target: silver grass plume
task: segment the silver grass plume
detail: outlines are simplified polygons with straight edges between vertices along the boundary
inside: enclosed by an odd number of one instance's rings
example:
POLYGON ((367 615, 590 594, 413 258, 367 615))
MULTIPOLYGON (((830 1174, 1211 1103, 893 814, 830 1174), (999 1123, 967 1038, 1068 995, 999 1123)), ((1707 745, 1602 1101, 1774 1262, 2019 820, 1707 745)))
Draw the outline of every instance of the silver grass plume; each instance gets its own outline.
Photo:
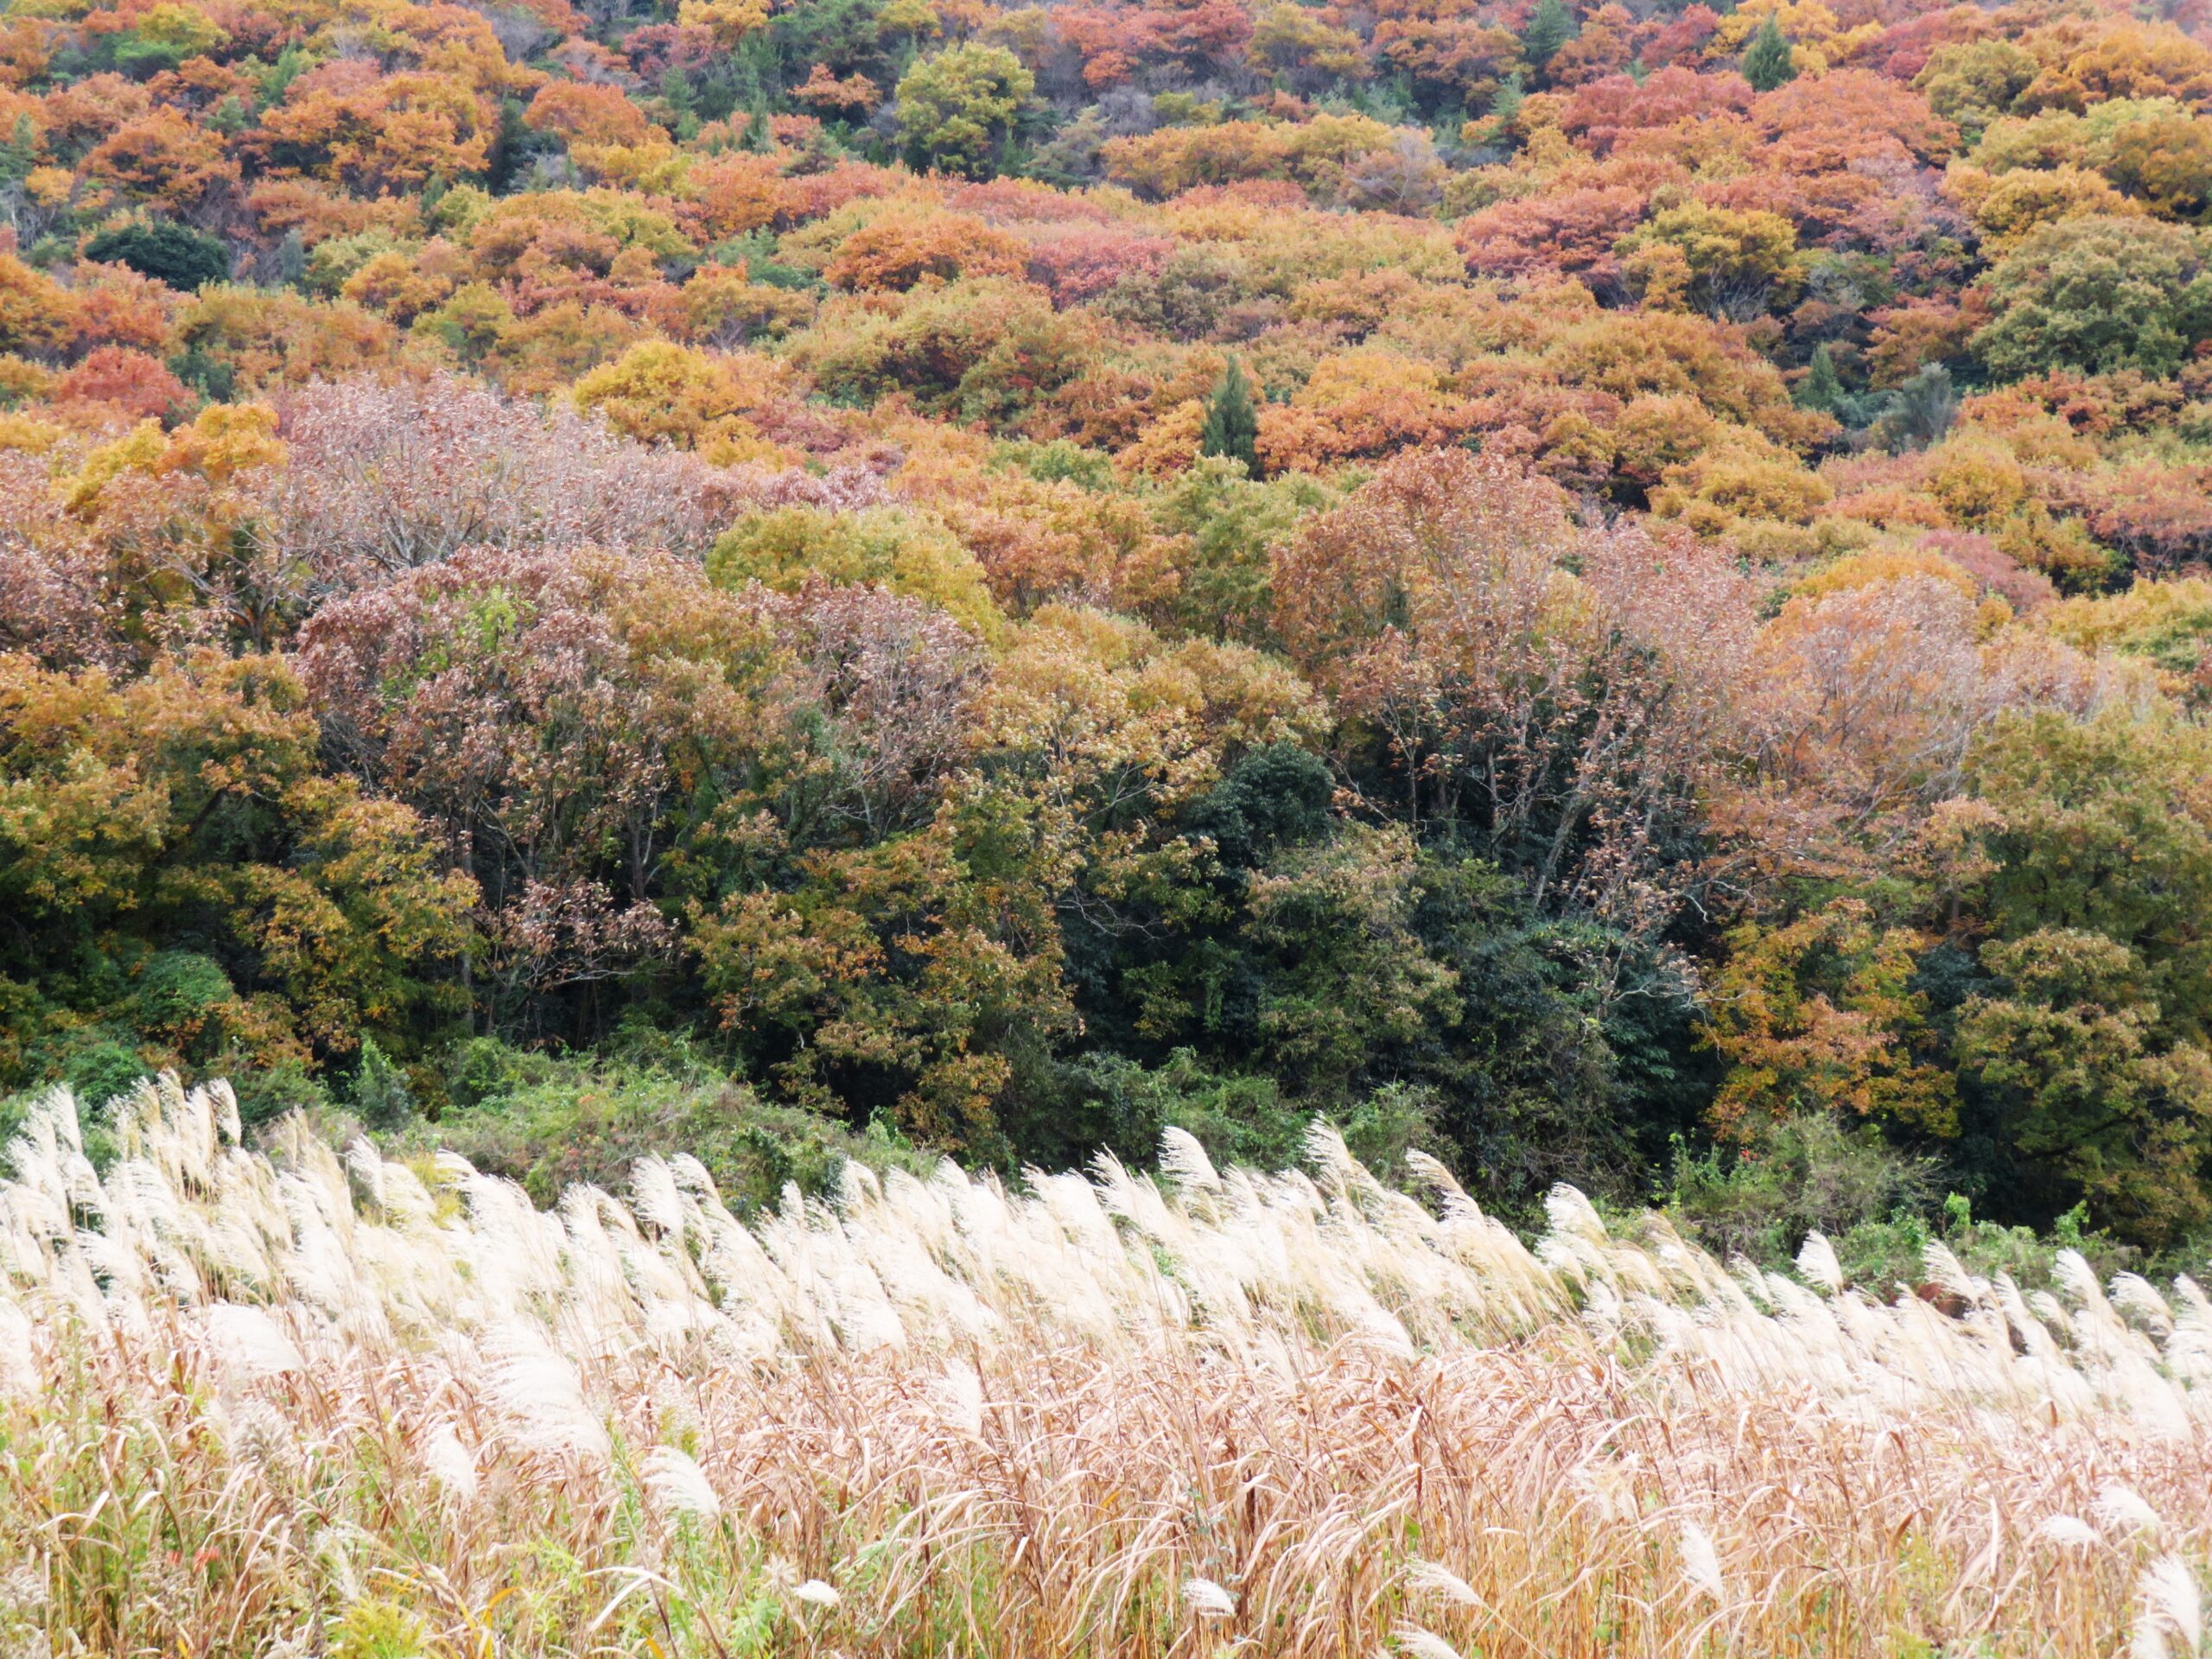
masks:
POLYGON ((433 1481, 449 1497, 464 1503, 474 1499, 480 1488, 475 1458, 462 1443, 453 1423, 442 1421, 431 1427, 425 1439, 423 1450, 423 1463, 433 1481))
POLYGON ((2048 1542, 2063 1548, 2084 1548, 2095 1547, 2101 1541, 2098 1532, 2087 1522, 2076 1516, 2066 1514, 2054 1514, 2046 1517, 2037 1529, 2037 1535, 2048 1542))
POLYGON ((1195 1615, 1203 1618, 1226 1618, 1235 1616, 1236 1605, 1233 1597, 1218 1583, 1205 1578, 1193 1576, 1185 1580, 1181 1587, 1183 1599, 1195 1615))
POLYGON ((1824 1235, 1816 1230, 1807 1234, 1796 1259, 1796 1266, 1807 1282, 1831 1295, 1840 1294, 1844 1285, 1844 1277, 1840 1262, 1830 1243, 1824 1235))
POLYGON ((2114 1481, 2101 1486, 2093 1505, 2092 1514, 2107 1535, 2124 1532, 2155 1535, 2163 1530, 2163 1521, 2158 1511, 2132 1488, 2114 1481))
POLYGON ((1715 1545, 1709 1533, 1695 1521, 1687 1521, 1682 1523, 1680 1545, 1686 1583, 1693 1595, 1702 1594, 1710 1597, 1716 1604, 1726 1605, 1727 1599, 1726 1586, 1715 1545))
POLYGON ((1480 1597, 1465 1580, 1438 1563, 1418 1560, 1409 1564, 1405 1573, 1405 1582, 1409 1590, 1465 1609, 1480 1606, 1480 1597))
POLYGON ((2202 1602, 2199 1589, 2187 1564, 2177 1557, 2166 1556, 2152 1562, 2138 1581, 2139 1611, 2131 1637, 2130 1659, 2170 1659, 2174 1644, 2190 1659, 2199 1653, 2202 1638, 2202 1602))
POLYGON ((1222 1185, 1221 1179, 1202 1144, 1186 1130, 1171 1125, 1161 1132, 1160 1165, 1164 1172, 1172 1176, 1181 1187, 1217 1192, 1222 1185))
POLYGON ((678 1447, 654 1446, 644 1459, 645 1482, 649 1493, 664 1511, 710 1520, 719 1517, 722 1510, 721 1501, 698 1464, 678 1447))

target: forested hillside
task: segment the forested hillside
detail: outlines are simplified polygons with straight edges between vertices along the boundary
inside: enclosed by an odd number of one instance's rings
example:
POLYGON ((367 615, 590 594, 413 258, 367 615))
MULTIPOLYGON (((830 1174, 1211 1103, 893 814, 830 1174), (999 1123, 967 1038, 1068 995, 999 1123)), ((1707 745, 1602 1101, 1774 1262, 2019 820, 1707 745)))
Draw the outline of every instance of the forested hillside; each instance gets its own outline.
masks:
POLYGON ((63 1080, 95 1103, 153 1068, 234 1080, 248 1132, 295 1108, 468 1154, 550 1194, 651 1147, 696 1150, 734 1198, 948 1152, 981 1169, 1149 1155, 1169 1123, 1236 1162, 1281 1167, 1319 1113, 1372 1160, 1424 1148, 1509 1217, 1562 1179, 1621 1201, 1702 1195, 1718 1243, 1764 1251, 1931 1206, 2165 1250, 2212 1224, 2212 10, 2052 0, 1982 5, 1243 0, 993 7, 981 0, 11 0, 0 40, 0 1094, 63 1080))

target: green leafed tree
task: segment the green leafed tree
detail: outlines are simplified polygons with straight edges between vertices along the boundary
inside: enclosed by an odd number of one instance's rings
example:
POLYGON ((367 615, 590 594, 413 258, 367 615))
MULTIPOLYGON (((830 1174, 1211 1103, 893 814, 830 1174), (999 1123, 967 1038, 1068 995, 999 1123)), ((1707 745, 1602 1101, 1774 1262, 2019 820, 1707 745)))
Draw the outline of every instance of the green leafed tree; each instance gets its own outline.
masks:
POLYGON ((1891 393, 1888 404, 1873 425, 1874 439, 1893 453, 1928 448, 1945 437, 1956 416, 1959 399, 1948 371, 1941 364, 1928 364, 1905 380, 1891 393))
POLYGON ((36 134, 28 114, 17 114, 9 137, 0 147, 0 188, 19 186, 37 164, 38 149, 36 134))
POLYGON ((1796 389, 1796 401, 1801 408, 1834 414, 1844 397, 1844 389, 1828 346, 1824 342, 1814 353, 1804 379, 1796 389))
POLYGON ((998 47, 967 42, 914 63, 896 88, 899 125, 911 164, 984 180, 995 175, 1018 115, 1034 91, 1034 77, 1011 52, 998 47))
POLYGON ((404 1076, 372 1037, 363 1040, 351 1096, 353 1109, 365 1122, 376 1128, 391 1129, 403 1127, 415 1114, 415 1103, 404 1076))
POLYGON ((1521 36, 1523 54, 1532 71, 1540 75, 1549 60, 1578 32, 1575 19, 1562 0, 1540 0, 1521 36))
POLYGON ((1209 401, 1205 423, 1201 434, 1200 451, 1203 455, 1228 457, 1242 461, 1249 476, 1256 477, 1260 470, 1256 449, 1258 423, 1249 384, 1240 365, 1233 358, 1209 401))
POLYGON ((2092 214, 2065 219, 2036 228, 1998 264, 1984 281, 1999 315, 1972 342, 1993 372, 2007 379, 2060 369, 2100 373, 2132 370, 2158 377, 2173 374, 2195 346, 2212 336, 2212 278, 2204 232, 2145 219, 2092 214))
POLYGON ((229 248, 221 239, 165 219, 120 226, 95 236, 84 248, 85 257, 96 261, 121 264, 175 289, 189 292, 230 277, 232 263, 229 248))
POLYGON ((1770 13, 1753 38, 1742 60, 1742 73, 1756 92, 1770 92, 1796 78, 1797 71, 1790 42, 1780 29, 1777 16, 1770 13))

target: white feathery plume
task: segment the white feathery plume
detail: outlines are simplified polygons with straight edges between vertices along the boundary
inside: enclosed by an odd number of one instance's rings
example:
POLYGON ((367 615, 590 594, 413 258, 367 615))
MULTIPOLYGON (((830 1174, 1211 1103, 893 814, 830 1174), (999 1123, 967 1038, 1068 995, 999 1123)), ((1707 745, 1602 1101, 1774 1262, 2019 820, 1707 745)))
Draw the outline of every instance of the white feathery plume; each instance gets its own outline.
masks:
POLYGON ((2059 1250, 2053 1258, 2052 1273, 2054 1279, 2069 1300, 2080 1306, 2098 1307, 2105 1306, 2105 1298, 2096 1274, 2079 1251, 2069 1248, 2059 1250))
POLYGON ((2143 1276, 2124 1271, 2115 1275, 2110 1286, 2110 1299, 2114 1308, 2159 1338, 2171 1333, 2175 1322, 2173 1313, 2164 1298, 2143 1276))
POLYGON ((981 1435, 983 1420, 983 1397, 981 1379, 974 1369, 963 1362, 949 1362, 931 1393, 939 1417, 950 1426, 969 1435, 981 1435))
POLYGON ((1304 1137, 1303 1152, 1306 1161, 1332 1191, 1340 1190, 1343 1183, 1367 1173, 1351 1157, 1339 1131, 1318 1115, 1310 1120, 1304 1137))
POLYGON ((2139 1582, 2139 1608, 2131 1637, 2131 1659, 2170 1659, 2172 1644, 2178 1644, 2182 1655, 2192 1659, 2198 1654, 2202 1640, 2202 1600, 2198 1586, 2187 1564, 2177 1557, 2164 1556, 2149 1565, 2139 1582))
POLYGON ((1680 1546, 1683 1561, 1685 1580, 1693 1594, 1707 1594, 1715 1603, 1725 1605, 1727 1599, 1726 1583, 1714 1542, 1707 1529, 1694 1521, 1686 1521, 1682 1525, 1680 1546))
POLYGON ((656 1156, 639 1159, 632 1166, 632 1210, 637 1219, 656 1232, 669 1236, 681 1236, 684 1224, 683 1200, 671 1166, 656 1156))
POLYGON ((575 1367, 525 1327, 512 1327, 491 1344, 499 1356, 486 1379, 486 1396, 503 1420, 511 1439, 526 1451, 541 1454, 570 1453, 603 1461, 611 1449, 604 1426, 587 1405, 575 1367))
POLYGON ((1556 1233, 1572 1236, 1592 1244, 1602 1245, 1609 1242, 1609 1235, 1604 1221, 1586 1195, 1575 1187, 1563 1183, 1554 1185, 1547 1193, 1544 1203, 1548 1226, 1556 1233))
POLYGON ((1417 1148, 1408 1148, 1403 1155, 1408 1172, 1440 1198, 1446 1218, 1479 1221, 1483 1213, 1450 1171, 1440 1160, 1417 1148))
POLYGON ((1968 1273, 1948 1247, 1939 1241, 1930 1240, 1923 1247, 1924 1269, 1930 1282, 1948 1295, 1970 1304, 1978 1303, 1989 1290, 1988 1283, 1968 1273))
POLYGON ((48 1146, 57 1146, 82 1154, 81 1109, 71 1090, 65 1085, 54 1088, 34 1102, 23 1118, 23 1130, 35 1137, 43 1137, 48 1146))
POLYGON ((2099 1534, 2089 1524, 2075 1516, 2065 1514, 2054 1514, 2046 1517, 2037 1529, 2037 1535, 2046 1541, 2063 1548, 2080 1548, 2095 1547, 2101 1541, 2099 1534))
POLYGON ((847 1158, 840 1165, 838 1170, 838 1188, 841 1202, 849 1213, 882 1201, 883 1188, 875 1173, 857 1160, 847 1158))
POLYGON ((798 1586, 791 1592, 794 1599, 806 1605, 825 1608, 836 1606, 841 1599, 840 1592, 823 1580, 809 1579, 798 1586))
POLYGON ((234 1147, 240 1145, 243 1140, 242 1121, 232 1086, 227 1080, 217 1079, 204 1086, 204 1091, 212 1104, 215 1123, 228 1145, 234 1147))
POLYGON ((309 1553, 324 1571, 340 1600, 349 1603, 359 1599, 362 1586, 352 1557, 361 1535, 358 1529, 341 1523, 325 1527, 315 1533, 309 1541, 309 1553))
POLYGON ((2107 1534, 2123 1531, 2155 1534, 2162 1529, 2164 1522, 2155 1509, 2131 1488, 2114 1481, 2101 1488, 2091 1511, 2107 1534))
POLYGON ((365 1138, 358 1138, 346 1147, 344 1155, 345 1172, 360 1201, 379 1211, 384 1208, 385 1197, 384 1178, 385 1166, 381 1156, 365 1138))
POLYGON ((1207 1618, 1224 1618, 1233 1617, 1236 1611, 1235 1600, 1223 1586, 1211 1580, 1193 1576, 1185 1580, 1181 1586, 1183 1599, 1195 1615, 1207 1618))
POLYGON ((1402 1624, 1394 1630, 1393 1637, 1401 1652, 1414 1656, 1419 1659, 1462 1659, 1458 1650, 1440 1637, 1419 1626, 1402 1624))
POLYGON ((1816 1230, 1807 1234, 1796 1259, 1796 1266, 1807 1282, 1833 1295, 1841 1294, 1845 1277, 1830 1241, 1816 1230))
POLYGON ((1169 1126, 1161 1132, 1160 1167, 1181 1185, 1218 1192, 1222 1180, 1202 1144, 1192 1135, 1179 1127, 1169 1126))
POLYGON ((226 1370, 238 1380, 250 1382, 302 1370, 306 1363, 296 1344, 265 1310, 245 1305, 216 1302, 200 1310, 198 1321, 226 1370))
POLYGON ((0 1397, 13 1395, 31 1396, 38 1390, 41 1379, 36 1357, 35 1332, 32 1319, 11 1301, 0 1298, 0 1397))
POLYGON ((1415 1560, 1408 1565, 1404 1576, 1407 1587, 1414 1592, 1429 1596, 1458 1606, 1471 1608, 1480 1605, 1480 1598, 1466 1581, 1440 1564, 1425 1560, 1415 1560))
POLYGON ((474 1499, 479 1489, 479 1478, 474 1457, 462 1443, 453 1423, 443 1421, 429 1429, 422 1451, 425 1466, 435 1483, 449 1496, 463 1503, 474 1499))
POLYGON ((677 1447, 663 1446, 652 1448, 644 1459, 645 1481, 649 1493, 665 1511, 712 1520, 721 1515, 722 1502, 696 1461, 677 1447))

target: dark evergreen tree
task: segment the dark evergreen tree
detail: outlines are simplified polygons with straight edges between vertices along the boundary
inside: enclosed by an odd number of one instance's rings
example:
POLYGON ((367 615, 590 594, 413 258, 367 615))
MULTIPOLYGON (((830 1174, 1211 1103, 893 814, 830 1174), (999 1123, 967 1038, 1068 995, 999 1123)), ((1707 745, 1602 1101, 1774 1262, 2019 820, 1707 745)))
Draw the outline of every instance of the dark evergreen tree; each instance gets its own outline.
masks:
POLYGON ((1892 453, 1929 448, 1947 435, 1957 413, 1958 396, 1948 370, 1940 364, 1927 365, 1901 384, 1891 395, 1888 405, 1873 426, 1874 439, 1892 453))
POLYGON ((84 249, 85 257, 99 262, 122 264, 187 293, 229 277, 232 268, 232 253, 225 241, 170 221, 153 220, 121 226, 94 236, 84 249))
POLYGON ((299 288, 303 282, 306 271, 306 250, 304 239, 297 227, 288 230, 277 246, 275 256, 275 275, 278 284, 289 288, 299 288))
POLYGON ((405 1077, 372 1037, 362 1039, 359 1065, 353 1084, 350 1103, 357 1116, 372 1128, 390 1129, 402 1127, 415 1116, 415 1103, 405 1077))
POLYGON ((682 140, 688 142, 696 137, 702 124, 698 113, 698 97, 691 80, 681 68, 672 66, 663 75, 659 87, 660 96, 668 111, 671 125, 682 140))
POLYGON ((1805 378, 1796 389, 1796 402, 1802 408, 1834 415, 1845 398, 1845 390, 1834 365, 1829 346, 1824 343, 1815 350, 1805 378))
POLYGON ((486 187, 493 195, 505 195, 516 189, 537 137, 523 121, 524 109, 520 100, 510 96, 501 101, 499 124, 488 152, 485 177, 486 187))
POLYGON ((1745 52, 1742 62, 1742 73, 1756 92, 1770 92, 1794 79, 1797 73, 1791 43, 1780 29, 1776 14, 1770 13, 1745 52))
POLYGON ((1540 0, 1521 36, 1524 54, 1532 72, 1541 75, 1552 57, 1578 32, 1575 20, 1562 0, 1540 0))
POLYGON ((1516 69, 1500 86, 1490 106, 1488 137, 1494 143, 1506 142, 1510 137, 1511 126, 1525 100, 1526 90, 1522 73, 1516 69))
POLYGON ((37 137, 28 114, 18 114, 9 139, 0 145, 0 188, 18 186, 24 181, 37 164, 37 137))
POLYGON ((1248 476, 1257 477, 1261 469, 1256 450, 1257 420, 1249 387, 1240 365, 1233 358, 1209 401, 1200 445, 1201 455, 1233 457, 1243 462, 1248 476))

